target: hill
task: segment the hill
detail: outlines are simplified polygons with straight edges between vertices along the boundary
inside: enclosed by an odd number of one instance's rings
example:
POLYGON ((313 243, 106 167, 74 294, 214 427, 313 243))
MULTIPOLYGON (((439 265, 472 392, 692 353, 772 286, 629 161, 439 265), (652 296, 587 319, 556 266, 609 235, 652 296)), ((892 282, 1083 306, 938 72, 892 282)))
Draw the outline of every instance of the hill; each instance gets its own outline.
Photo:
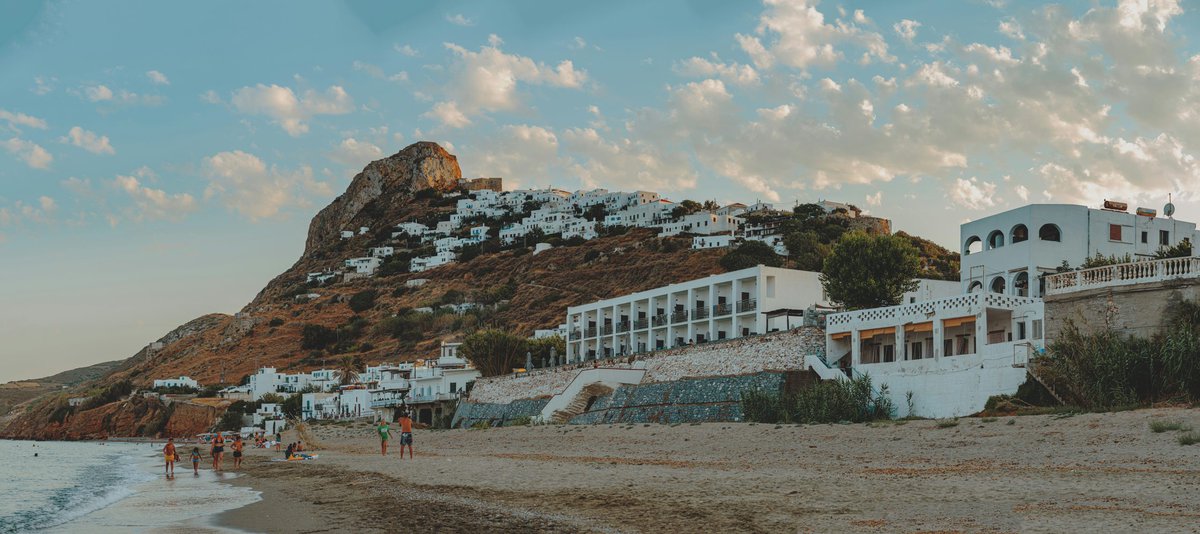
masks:
MULTIPOLYGON (((129 394, 157 379, 187 375, 207 386, 241 384, 260 366, 272 366, 283 372, 301 372, 331 366, 347 355, 367 364, 415 360, 435 356, 440 342, 458 337, 485 326, 525 335, 562 323, 566 307, 723 272, 718 260, 727 252, 721 249, 691 250, 689 236, 661 237, 648 228, 612 229, 594 240, 544 238, 555 247, 535 254, 523 242, 504 246, 494 239, 460 256, 460 261, 421 273, 407 273, 407 256, 431 252, 429 245, 392 240, 396 223, 419 222, 432 226, 454 212, 462 176, 456 158, 434 143, 420 142, 366 166, 341 195, 312 218, 302 256, 288 269, 274 278, 236 315, 212 314, 187 322, 117 366, 101 367, 66 389, 44 390, 0 421, 0 436, 44 439, 89 438, 116 435, 152 435, 163 430, 184 434, 208 430, 222 408, 204 400, 170 402, 129 394), (344 259, 364 255, 369 247, 395 244, 397 261, 386 262, 375 276, 319 283, 309 281, 309 274, 344 269, 344 259), (68 406, 71 397, 88 397, 83 407, 68 406)), ((951 253, 932 249, 923 253, 951 253)))

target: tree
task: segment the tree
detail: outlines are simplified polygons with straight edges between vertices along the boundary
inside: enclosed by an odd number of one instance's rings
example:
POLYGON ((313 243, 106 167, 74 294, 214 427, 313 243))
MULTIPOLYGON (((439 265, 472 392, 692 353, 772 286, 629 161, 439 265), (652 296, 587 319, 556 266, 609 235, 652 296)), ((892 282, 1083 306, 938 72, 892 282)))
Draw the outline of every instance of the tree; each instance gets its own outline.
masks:
POLYGON ((794 264, 794 268, 807 271, 820 271, 823 267, 824 262, 831 252, 830 246, 821 242, 815 231, 798 231, 784 235, 783 241, 794 264))
POLYGON ((358 381, 358 375, 359 371, 363 366, 357 357, 345 355, 338 362, 335 369, 339 375, 341 385, 348 385, 358 381))
POLYGON ((728 271, 734 271, 761 265, 772 267, 779 267, 782 263, 780 257, 776 254, 773 248, 760 241, 748 241, 721 257, 720 265, 728 271))
POLYGON ((331 344, 337 341, 337 331, 321 325, 311 324, 306 324, 302 329, 301 349, 322 349, 331 344))
POLYGON ((672 211, 672 217, 677 219, 696 212, 702 209, 702 205, 692 200, 682 200, 672 211))
POLYGON ((1192 254, 1192 244, 1190 243, 1190 239, 1185 238, 1174 246, 1168 247, 1163 247, 1158 250, 1155 255, 1156 259, 1162 259, 1182 257, 1190 257, 1192 254))
POLYGON ((532 355, 534 367, 540 367, 543 360, 548 360, 550 356, 552 347, 556 356, 562 358, 566 353, 565 340, 560 336, 556 335, 554 336, 530 340, 528 350, 532 355))
POLYGON ((368 289, 356 293, 348 300, 348 305, 354 312, 359 313, 368 310, 374 306, 378 293, 375 289, 368 289))
POLYGON ((496 376, 509 373, 514 368, 523 366, 525 355, 529 348, 528 339, 502 330, 488 329, 478 331, 466 337, 459 349, 460 354, 474 365, 484 377, 496 376))
POLYGON ((706 200, 702 205, 702 209, 708 211, 715 211, 720 208, 719 204, 714 200, 706 200))
POLYGON ((919 272, 919 259, 917 251, 908 240, 894 236, 870 236, 861 232, 852 232, 844 235, 834 247, 829 257, 825 261, 820 279, 830 300, 849 309, 872 308, 899 304, 905 292, 916 290, 919 284, 915 279, 919 272))
POLYGON ((239 411, 233 410, 227 410, 221 417, 217 425, 216 431, 224 431, 233 432, 241 430, 243 415, 239 411))
POLYGON ((797 205, 793 210, 794 218, 801 222, 808 222, 820 219, 824 219, 827 215, 823 207, 817 204, 808 203, 797 205))
POLYGON ((298 393, 290 395, 281 405, 281 410, 286 417, 294 419, 298 419, 302 414, 302 394, 298 393))
POLYGON ((282 403, 285 399, 283 396, 277 393, 265 393, 260 399, 260 404, 264 403, 267 404, 278 404, 282 403))

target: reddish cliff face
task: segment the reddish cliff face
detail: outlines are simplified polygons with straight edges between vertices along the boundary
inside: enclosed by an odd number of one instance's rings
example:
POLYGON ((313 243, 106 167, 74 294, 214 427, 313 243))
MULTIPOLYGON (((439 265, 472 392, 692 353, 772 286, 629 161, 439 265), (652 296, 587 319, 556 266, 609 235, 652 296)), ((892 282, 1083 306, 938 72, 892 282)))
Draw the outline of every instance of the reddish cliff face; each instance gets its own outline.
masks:
POLYGON ((166 403, 156 398, 146 398, 138 395, 128 399, 69 414, 64 417, 55 417, 54 411, 61 405, 57 402, 36 403, 30 407, 30 412, 11 421, 4 430, 4 437, 18 439, 86 440, 113 437, 186 437, 211 430, 227 403, 211 406, 182 402, 166 403))

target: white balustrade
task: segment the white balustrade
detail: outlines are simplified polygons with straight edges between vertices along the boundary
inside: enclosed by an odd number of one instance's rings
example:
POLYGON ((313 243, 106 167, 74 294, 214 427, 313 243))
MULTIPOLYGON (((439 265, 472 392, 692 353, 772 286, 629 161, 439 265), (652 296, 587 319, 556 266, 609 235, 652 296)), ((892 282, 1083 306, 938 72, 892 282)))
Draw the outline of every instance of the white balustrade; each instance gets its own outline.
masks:
POLYGON ((1126 285, 1200 276, 1200 257, 1185 257, 1146 261, 1142 261, 1112 265, 1048 275, 1045 280, 1046 295, 1054 295, 1089 289, 1126 285))

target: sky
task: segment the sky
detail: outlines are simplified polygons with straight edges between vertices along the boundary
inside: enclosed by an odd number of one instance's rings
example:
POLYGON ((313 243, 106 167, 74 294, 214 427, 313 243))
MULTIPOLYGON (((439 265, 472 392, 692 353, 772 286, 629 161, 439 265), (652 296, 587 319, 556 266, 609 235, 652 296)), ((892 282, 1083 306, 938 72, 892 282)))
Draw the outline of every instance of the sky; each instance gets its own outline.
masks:
POLYGON ((903 229, 957 250, 960 223, 1033 202, 1100 204, 1105 197, 1160 208, 1172 194, 1182 220, 1196 212, 1200 141, 1200 16, 1195 5, 1172 0, 1082 1, 1044 4, 1012 0, 945 1, 687 0, 576 3, 552 1, 400 2, 385 1, 191 2, 7 2, 0 23, 0 381, 42 376, 94 362, 125 358, 180 324, 208 312, 235 312, 299 257, 310 217, 342 191, 361 166, 419 140, 435 140, 457 155, 465 176, 503 176, 506 186, 656 190, 675 200, 766 201, 781 207, 822 199, 851 202, 903 229))

